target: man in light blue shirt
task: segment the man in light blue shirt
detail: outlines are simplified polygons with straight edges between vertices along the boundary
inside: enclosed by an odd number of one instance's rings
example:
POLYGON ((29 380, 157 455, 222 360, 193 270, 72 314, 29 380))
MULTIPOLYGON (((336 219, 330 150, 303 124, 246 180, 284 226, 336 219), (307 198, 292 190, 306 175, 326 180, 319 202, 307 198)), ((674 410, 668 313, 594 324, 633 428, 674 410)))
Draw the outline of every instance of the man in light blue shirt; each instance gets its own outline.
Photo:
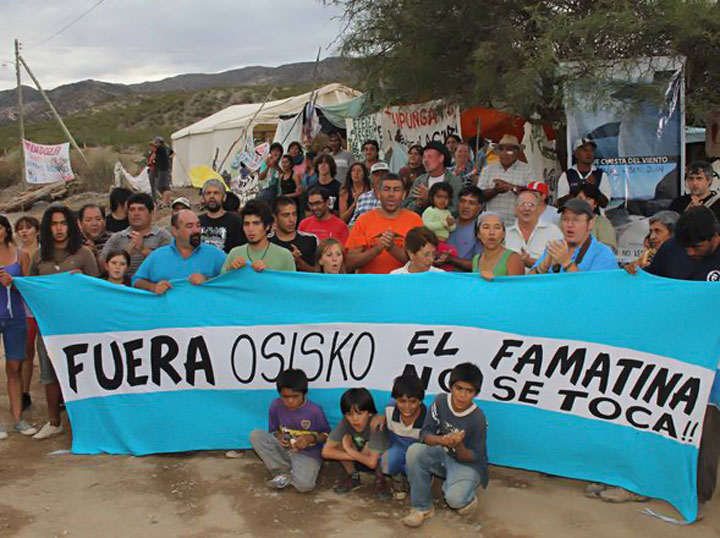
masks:
POLYGON ((563 240, 549 241, 542 256, 533 266, 529 274, 609 270, 619 268, 616 259, 611 249, 594 238, 590 232, 592 228, 594 216, 592 208, 589 203, 584 200, 575 198, 565 202, 559 210, 561 214, 561 229, 563 233, 563 240))
POLYGON ((171 221, 171 230, 175 240, 169 245, 157 249, 150 254, 139 267, 132 280, 133 286, 158 294, 162 294, 172 287, 170 281, 175 280, 185 279, 195 285, 199 285, 220 274, 226 256, 224 252, 216 247, 201 242, 201 228, 198 216, 190 210, 182 210, 172 216, 171 221))

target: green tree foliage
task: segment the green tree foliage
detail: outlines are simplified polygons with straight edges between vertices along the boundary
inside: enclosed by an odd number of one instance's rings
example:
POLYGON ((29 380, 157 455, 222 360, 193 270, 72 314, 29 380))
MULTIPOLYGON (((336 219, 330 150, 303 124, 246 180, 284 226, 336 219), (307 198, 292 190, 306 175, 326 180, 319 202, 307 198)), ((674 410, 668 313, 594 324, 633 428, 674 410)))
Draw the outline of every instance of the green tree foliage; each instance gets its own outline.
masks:
POLYGON ((507 109, 526 117, 538 112, 544 119, 563 120, 563 88, 567 82, 599 87, 603 71, 646 56, 686 56, 687 107, 690 120, 702 121, 707 113, 720 105, 720 8, 715 0, 559 0, 543 2, 520 0, 323 0, 343 8, 347 27, 341 38, 341 51, 344 56, 356 58, 367 83, 384 102, 403 102, 445 97, 466 104, 484 104, 507 109), (572 62, 573 69, 560 69, 566 62, 572 62))

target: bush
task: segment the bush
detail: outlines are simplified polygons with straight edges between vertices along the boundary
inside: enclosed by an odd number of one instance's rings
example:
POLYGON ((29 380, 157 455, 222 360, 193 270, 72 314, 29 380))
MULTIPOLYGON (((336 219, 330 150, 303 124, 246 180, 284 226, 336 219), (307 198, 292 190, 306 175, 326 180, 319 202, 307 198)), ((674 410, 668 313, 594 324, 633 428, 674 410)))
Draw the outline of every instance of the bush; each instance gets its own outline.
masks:
POLYGON ((114 184, 114 167, 119 158, 118 153, 109 147, 100 148, 86 149, 83 151, 89 163, 89 166, 75 150, 71 151, 71 165, 83 190, 97 192, 108 192, 114 184))
POLYGON ((21 184, 21 175, 22 173, 20 163, 19 154, 18 152, 14 152, 9 156, 0 160, 0 188, 4 189, 17 184, 21 184))

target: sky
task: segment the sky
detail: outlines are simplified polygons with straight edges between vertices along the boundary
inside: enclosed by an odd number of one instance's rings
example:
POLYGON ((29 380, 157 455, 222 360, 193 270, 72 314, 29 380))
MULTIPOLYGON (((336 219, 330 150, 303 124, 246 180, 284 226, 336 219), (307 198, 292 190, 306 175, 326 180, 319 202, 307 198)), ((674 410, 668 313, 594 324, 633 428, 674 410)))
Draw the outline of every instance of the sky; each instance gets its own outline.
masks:
MULTIPOLYGON (((335 54, 337 46, 336 39, 342 28, 339 8, 324 6, 320 0, 158 0, 154 2, 128 0, 0 0, 0 90, 15 87, 14 38, 22 43, 22 55, 44 88, 51 89, 59 85, 87 79, 124 83, 143 82, 191 72, 213 73, 251 65, 274 66, 303 61, 314 61, 321 46, 321 59, 335 54), (48 41, 51 36, 71 23, 70 27, 48 41), (88 10, 87 15, 73 23, 88 10)), ((32 81, 23 72, 23 84, 32 85, 32 81)))

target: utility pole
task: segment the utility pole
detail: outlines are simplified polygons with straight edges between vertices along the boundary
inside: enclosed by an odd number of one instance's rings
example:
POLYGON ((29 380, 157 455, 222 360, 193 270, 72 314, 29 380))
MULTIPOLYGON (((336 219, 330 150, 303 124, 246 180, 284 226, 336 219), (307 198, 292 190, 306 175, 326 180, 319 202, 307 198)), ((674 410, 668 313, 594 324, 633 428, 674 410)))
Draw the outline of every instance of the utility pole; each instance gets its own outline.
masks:
POLYGON ((26 170, 25 165, 24 144, 25 135, 24 126, 24 117, 23 102, 21 80, 20 62, 19 59, 20 57, 19 52, 20 46, 19 41, 15 39, 15 63, 16 69, 17 91, 19 127, 20 145, 20 162, 23 184, 27 184, 26 170))
POLYGON ((19 62, 21 63, 33 81, 41 95, 44 99, 49 107, 55 118, 61 127, 64 133, 72 145, 78 152, 85 163, 89 167, 90 165, 87 159, 70 132, 64 123, 62 119, 47 95, 25 61, 22 56, 18 55, 19 62))

